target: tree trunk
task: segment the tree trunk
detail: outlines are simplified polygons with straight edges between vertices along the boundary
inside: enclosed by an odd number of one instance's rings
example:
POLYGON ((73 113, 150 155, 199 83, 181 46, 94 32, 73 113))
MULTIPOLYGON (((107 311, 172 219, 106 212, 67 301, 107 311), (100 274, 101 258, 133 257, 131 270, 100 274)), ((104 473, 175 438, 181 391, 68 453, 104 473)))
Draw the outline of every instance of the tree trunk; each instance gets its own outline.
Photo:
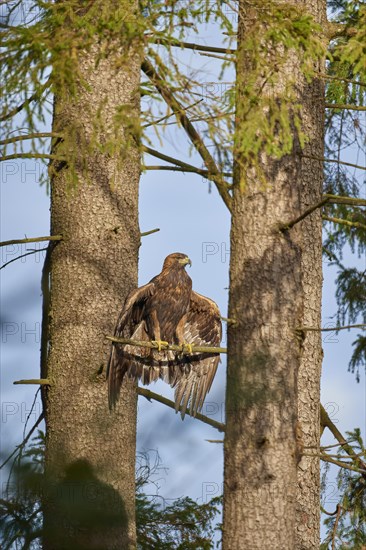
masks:
MULTIPOLYGON (((278 231, 278 224, 294 219, 310 206, 320 201, 322 192, 322 167, 320 163, 305 163, 301 158, 295 129, 293 153, 276 160, 260 152, 257 168, 246 169, 238 153, 236 159, 231 234, 229 317, 237 322, 228 327, 228 373, 226 399, 227 423, 224 452, 224 525, 223 550, 272 548, 280 550, 313 547, 300 545, 297 531, 304 537, 303 528, 296 524, 298 517, 311 523, 313 541, 319 537, 319 461, 311 458, 311 473, 307 474, 306 482, 311 484, 303 494, 297 492, 297 475, 298 463, 303 468, 301 432, 305 432, 303 443, 318 446, 319 378, 321 362, 321 348, 319 336, 314 333, 310 336, 294 331, 301 326, 320 326, 321 270, 321 218, 319 209, 287 231, 278 231), (296 499, 303 511, 296 516, 296 499), (311 386, 304 389, 304 381, 310 378, 311 386), (298 393, 301 406, 298 412, 298 393), (245 186, 240 185, 245 175, 245 186), (311 517, 303 517, 311 511, 311 517)), ((298 70, 296 93, 304 106, 302 117, 303 130, 310 139, 309 148, 321 150, 323 143, 323 117, 321 113, 321 87, 319 83, 307 86, 299 71, 295 52, 290 64, 284 68, 279 83, 281 87, 298 70)), ((250 53, 240 48, 241 41, 258 17, 252 2, 241 1, 240 6, 238 41, 238 77, 237 139, 240 140, 241 115, 245 110, 244 82, 250 77, 250 68, 255 65, 250 53)), ((314 3, 320 6, 325 2, 300 2, 310 8, 314 3)), ((262 93, 273 93, 262 81, 262 93)), ((263 68, 264 80, 269 71, 263 68)))
MULTIPOLYGON (((138 218, 138 189, 140 170, 140 154, 127 132, 139 117, 139 84, 141 60, 136 40, 122 46, 114 55, 102 56, 96 67, 96 60, 105 45, 102 40, 81 55, 78 64, 85 85, 79 85, 77 96, 56 98, 54 113, 53 130, 58 132, 76 128, 74 144, 61 143, 64 152, 76 153, 75 172, 78 186, 70 188, 70 166, 60 162, 54 167, 52 179, 51 214, 52 234, 62 234, 63 240, 53 248, 51 259, 50 343, 47 374, 51 384, 45 395, 47 435, 46 459, 48 478, 47 493, 45 499, 45 528, 44 547, 48 550, 62 548, 95 549, 136 548, 135 517, 135 468, 136 394, 134 385, 124 385, 117 411, 109 412, 105 372, 110 346, 104 335, 111 335, 126 294, 137 285, 138 252, 140 241, 138 218), (117 147, 109 153, 98 145, 105 145, 111 138, 116 140, 117 147), (116 114, 129 114, 116 131, 116 114)), ((138 5, 136 0, 124 6, 132 12, 138 5)))

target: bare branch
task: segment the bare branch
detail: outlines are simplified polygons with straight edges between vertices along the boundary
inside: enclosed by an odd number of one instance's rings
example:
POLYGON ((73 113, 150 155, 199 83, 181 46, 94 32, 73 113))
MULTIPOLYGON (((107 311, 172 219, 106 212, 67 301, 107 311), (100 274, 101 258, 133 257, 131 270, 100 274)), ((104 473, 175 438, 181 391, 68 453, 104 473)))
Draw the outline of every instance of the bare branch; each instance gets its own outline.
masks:
POLYGON ((38 250, 36 249, 33 250, 18 256, 17 257, 12 259, 5 263, 0 267, 0 271, 1 270, 6 267, 10 264, 20 259, 29 255, 35 254, 35 253, 47 250, 47 248, 43 248, 38 250))
POLYGON ((203 52, 198 55, 200 55, 218 59, 229 62, 234 63, 236 62, 236 59, 233 57, 229 57, 221 55, 210 53, 203 53, 203 52))
MULTIPOLYGON (((149 147, 143 145, 143 151, 155 157, 160 159, 174 164, 181 168, 178 171, 175 167, 163 166, 155 166, 153 167, 145 166, 145 169, 169 170, 176 171, 189 172, 196 173, 210 180, 214 181, 209 171, 199 168, 164 154, 149 147)), ((223 172, 222 175, 228 176, 232 176, 232 172, 223 172)), ((226 186, 230 186, 230 184, 226 183, 226 186)))
POLYGON ((35 385, 33 384, 40 385, 51 385, 49 379, 44 378, 46 379, 24 379, 16 381, 13 382, 14 385, 35 385))
MULTIPOLYGON (((161 403, 175 410, 175 403, 172 401, 162 396, 144 388, 137 387, 137 393, 143 396, 150 401, 152 399, 161 403)), ((195 417, 191 413, 188 408, 185 413, 187 414, 215 428, 221 432, 225 432, 225 425, 199 413, 196 413, 195 417)))
POLYGON ((59 241, 63 239, 62 235, 53 235, 51 236, 38 237, 30 238, 20 239, 5 241, 0 242, 0 247, 6 246, 9 245, 27 243, 35 242, 50 241, 59 241))
MULTIPOLYGON (((142 128, 146 128, 151 126, 156 125, 165 120, 166 120, 175 115, 175 113, 173 112, 146 124, 142 126, 142 128)), ((186 111, 190 110, 190 109, 203 101, 203 99, 201 99, 181 109, 184 111, 186 111)))
POLYGON ((306 327, 301 327, 295 330, 300 332, 311 331, 323 331, 321 332, 330 331, 337 332, 341 330, 346 330, 354 328, 357 328, 366 329, 366 324, 354 324, 356 325, 351 325, 336 327, 330 328, 332 327, 326 328, 306 327))
POLYGON ((151 36, 147 35, 149 41, 157 44, 168 45, 175 47, 178 47, 190 49, 198 51, 220 53, 229 54, 235 54, 237 50, 229 48, 224 48, 209 46, 193 43, 176 40, 172 39, 156 38, 152 35, 151 36))
MULTIPOLYGON (((198 168, 183 168, 175 166, 159 165, 145 165, 144 170, 150 171, 154 170, 159 171, 170 171, 186 173, 196 173, 204 177, 209 180, 211 180, 210 174, 207 170, 203 170, 198 168)), ((225 173, 224 171, 223 175, 231 175, 231 173, 225 173)), ((227 184, 228 189, 232 187, 231 184, 227 184)))
POLYGON ((156 70, 148 59, 145 59, 142 64, 142 69, 146 75, 150 78, 159 92, 167 103, 172 109, 185 130, 188 136, 203 160, 207 168, 211 175, 210 179, 215 183, 219 193, 227 207, 231 210, 231 204, 232 200, 227 188, 226 183, 214 159, 205 145, 201 137, 191 122, 186 114, 182 109, 182 106, 174 96, 170 88, 156 70))
POLYGON ((11 138, 3 139, 5 140, 0 140, 0 146, 9 144, 21 141, 33 139, 37 139, 53 137, 62 137, 60 134, 51 132, 45 132, 41 133, 34 133, 15 136, 11 138))
POLYGON ((320 157, 312 155, 302 154, 301 157, 306 158, 321 161, 319 162, 334 163, 351 167, 362 170, 366 170, 365 166, 358 165, 351 163, 334 159, 320 157))
POLYGON ((147 236, 149 235, 160 231, 160 228, 156 228, 145 232, 140 233, 141 238, 142 237, 147 236))
POLYGON ((60 161, 65 161, 67 157, 61 157, 57 155, 53 154, 39 153, 13 153, 15 154, 4 155, 0 157, 0 162, 21 158, 30 159, 36 158, 37 159, 49 159, 54 160, 56 159, 60 161))
POLYGON ((281 231, 282 232, 286 231, 290 229, 295 225, 301 221, 316 210, 316 209, 320 208, 330 200, 326 197, 319 202, 310 207, 306 210, 299 216, 296 218, 290 221, 285 223, 281 223, 276 226, 276 229, 281 231))

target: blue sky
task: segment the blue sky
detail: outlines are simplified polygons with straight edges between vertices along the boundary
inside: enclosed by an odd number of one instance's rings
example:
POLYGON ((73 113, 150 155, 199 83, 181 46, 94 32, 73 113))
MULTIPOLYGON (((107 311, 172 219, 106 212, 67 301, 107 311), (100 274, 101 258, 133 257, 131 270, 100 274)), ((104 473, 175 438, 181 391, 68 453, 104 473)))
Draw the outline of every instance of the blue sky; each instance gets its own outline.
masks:
MULTIPOLYGON (((139 262, 139 283, 143 284, 160 271, 163 260, 167 254, 178 251, 188 254, 193 263, 189 273, 193 280, 193 289, 217 301, 224 317, 227 313, 230 220, 228 212, 213 186, 210 194, 208 183, 198 175, 161 171, 149 171, 141 176, 140 197, 140 227, 142 232, 159 227, 160 232, 143 238, 139 262)), ((1 354, 1 442, 3 451, 11 449, 22 440, 25 419, 31 407, 37 386, 13 386, 14 379, 39 377, 39 360, 41 309, 41 294, 40 279, 44 253, 40 252, 10 265, 0 272, 1 292, 2 345, 1 354)), ((207 439, 221 439, 221 435, 214 429, 187 416, 184 421, 171 410, 160 404, 139 397, 138 428, 138 451, 158 450, 164 467, 158 481, 161 496, 172 498, 187 495, 204 502, 222 491, 222 444, 207 443, 207 439)), ((38 185, 40 165, 36 160, 0 162, 1 176, 1 240, 45 235, 49 235, 49 198, 44 187, 38 185)), ((324 358, 322 381, 322 402, 326 407, 333 421, 342 432, 360 427, 365 437, 365 375, 361 372, 361 382, 357 384, 354 375, 346 371, 356 331, 342 331, 338 335, 326 333, 323 338, 324 358)), ((211 392, 207 397, 203 412, 223 422, 226 360, 223 355, 211 392)), ((183 132, 172 127, 162 147, 155 138, 154 148, 198 166, 203 166, 197 155, 187 156, 188 144, 183 132)), ((324 264, 323 313, 323 326, 327 325, 336 311, 334 295, 334 280, 337 270, 324 264)), ((187 65, 196 67, 204 63, 207 74, 207 82, 217 81, 217 66, 215 60, 187 52, 179 54, 187 65)), ((1 248, 1 264, 32 248, 43 248, 43 243, 32 245, 1 248)), ((199 43, 218 45, 222 41, 216 28, 208 27, 200 35, 199 43)), ((333 511, 337 502, 334 480, 331 476, 324 506, 333 511)), ((171 398, 174 392, 162 381, 149 388, 171 398)), ((365 268, 365 258, 357 258, 347 251, 346 262, 365 268)), ((29 424, 37 418, 41 410, 39 400, 29 424)), ((150 157, 146 157, 145 164, 161 164, 150 157)), ((325 434, 323 442, 334 443, 333 438, 325 434)), ((7 480, 2 472, 1 483, 7 480)))

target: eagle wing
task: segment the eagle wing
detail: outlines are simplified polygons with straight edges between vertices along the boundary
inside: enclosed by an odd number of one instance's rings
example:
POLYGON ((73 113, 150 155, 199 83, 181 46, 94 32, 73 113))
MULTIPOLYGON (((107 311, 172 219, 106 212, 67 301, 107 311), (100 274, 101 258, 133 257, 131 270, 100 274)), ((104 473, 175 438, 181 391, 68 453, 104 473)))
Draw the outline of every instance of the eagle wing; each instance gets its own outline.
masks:
MULTIPOLYGON (((114 408, 118 399, 122 382, 125 375, 131 378, 136 379, 141 378, 143 374, 143 364, 147 362, 150 352, 149 348, 139 348, 133 345, 112 345, 112 347, 107 369, 109 407, 114 408)), ((123 308, 116 325, 115 334, 116 337, 133 339, 143 341, 149 339, 144 318, 144 310, 147 299, 153 295, 155 289, 153 281, 139 288, 132 291, 127 297, 123 308)))
MULTIPOLYGON (((219 353, 193 353, 190 355, 186 354, 178 358, 174 370, 170 371, 172 375, 170 383, 175 389, 175 406, 177 413, 180 409, 182 420, 189 405, 191 414, 196 415, 197 411, 201 411, 206 395, 210 390, 220 359, 219 353)), ((189 309, 184 326, 184 339, 186 343, 198 346, 216 347, 220 345, 222 334, 222 327, 219 308, 216 303, 208 298, 192 291, 189 309)))

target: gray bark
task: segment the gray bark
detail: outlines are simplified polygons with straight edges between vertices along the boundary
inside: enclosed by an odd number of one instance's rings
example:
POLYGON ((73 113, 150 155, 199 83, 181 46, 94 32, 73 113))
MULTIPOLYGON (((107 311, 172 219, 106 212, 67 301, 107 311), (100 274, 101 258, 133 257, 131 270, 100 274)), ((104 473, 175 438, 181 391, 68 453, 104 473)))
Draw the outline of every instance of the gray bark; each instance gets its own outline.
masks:
MULTIPOLYGON (((224 526, 223 549, 276 549, 313 548, 312 543, 319 538, 319 460, 311 460, 311 469, 304 474, 302 443, 319 445, 319 381, 321 362, 321 348, 319 336, 315 333, 302 339, 294 329, 309 324, 316 327, 320 325, 321 270, 321 213, 317 209, 309 218, 284 233, 274 229, 280 223, 296 218, 309 206, 321 200, 322 186, 322 168, 320 164, 306 163, 299 156, 299 147, 295 145, 293 154, 276 161, 261 154, 261 166, 266 182, 260 181, 257 171, 249 170, 244 191, 239 188, 243 168, 238 154, 236 162, 231 234, 229 317, 237 321, 228 327, 228 372, 226 402, 227 425, 224 450, 224 526), (300 484, 309 483, 305 491, 298 491, 298 463, 300 484), (304 524, 312 531, 304 534, 304 524), (312 383, 304 389, 310 377, 312 383)), ((304 106, 303 129, 310 138, 309 150, 321 150, 323 143, 323 118, 321 114, 321 86, 317 83, 307 86, 299 73, 297 91, 304 106)), ((239 25, 238 45, 256 16, 251 3, 242 1, 239 25)), ((238 69, 239 93, 250 68, 250 52, 240 51, 238 69)), ((282 82, 299 70, 296 56, 283 73, 282 82)), ((313 2, 304 1, 305 5, 311 9, 313 2)), ((239 95, 239 103, 246 100, 239 95)), ((319 8, 325 3, 319 0, 319 8)))
MULTIPOLYGON (((124 106, 136 121, 139 116, 139 84, 141 59, 136 44, 118 52, 125 62, 116 71, 113 54, 94 65, 102 43, 82 55, 79 61, 80 71, 88 86, 80 86, 77 97, 57 98, 54 111, 54 132, 77 126, 75 147, 78 155, 76 164, 77 188, 70 189, 67 182, 68 165, 57 164, 52 179, 51 218, 52 234, 63 234, 63 239, 52 251, 51 276, 50 343, 47 375, 52 383, 45 396, 46 409, 48 486, 45 501, 45 530, 44 547, 49 550, 57 548, 115 549, 136 547, 135 519, 135 467, 136 393, 134 385, 124 384, 116 411, 109 412, 105 370, 111 344, 105 340, 105 335, 111 334, 126 295, 137 283, 138 250, 140 243, 138 219, 138 187, 140 172, 140 156, 137 146, 127 143, 126 122, 117 132, 116 139, 120 141, 120 148, 109 154, 98 149, 97 144, 104 143, 113 135, 114 117, 118 106, 124 106), (97 109, 101 109, 100 123, 95 135, 95 124, 97 109), (85 147, 90 147, 85 160, 85 147)), ((126 9, 138 8, 135 0, 126 9)), ((59 144, 65 151, 70 144, 59 144)))
MULTIPOLYGON (((298 416, 304 453, 318 455, 320 442, 320 380, 323 355, 321 333, 308 331, 306 335, 298 373, 298 416)), ((302 456, 297 472, 298 480, 296 522, 296 548, 300 550, 314 550, 319 548, 320 542, 320 461, 317 456, 312 457, 302 456)), ((319 210, 315 215, 308 216, 301 224, 304 244, 301 259, 302 283, 304 299, 303 326, 321 327, 322 269, 322 227, 319 210)), ((323 157, 325 113, 324 102, 324 82, 320 79, 303 87, 301 99, 303 124, 310 139, 305 147, 304 154, 323 157)), ((301 175, 302 189, 300 197, 301 211, 305 210, 307 206, 317 202, 323 183, 323 168, 322 163, 303 158, 301 165, 301 175)), ((316 21, 326 28, 326 0, 308 0, 305 4, 316 21)), ((325 74, 324 62, 316 69, 325 74)))

